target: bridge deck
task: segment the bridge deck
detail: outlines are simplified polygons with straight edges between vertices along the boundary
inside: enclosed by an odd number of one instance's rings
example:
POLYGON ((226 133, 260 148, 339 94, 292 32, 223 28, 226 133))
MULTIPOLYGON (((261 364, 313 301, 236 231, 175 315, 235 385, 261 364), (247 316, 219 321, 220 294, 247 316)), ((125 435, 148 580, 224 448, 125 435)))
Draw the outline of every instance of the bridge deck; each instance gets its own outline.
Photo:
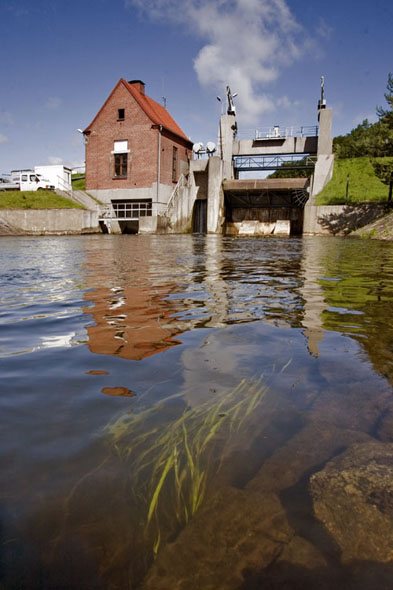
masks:
POLYGON ((271 179, 251 179, 227 180, 223 182, 223 188, 224 192, 245 192, 266 190, 279 191, 304 189, 308 186, 309 180, 308 178, 273 178, 271 179))

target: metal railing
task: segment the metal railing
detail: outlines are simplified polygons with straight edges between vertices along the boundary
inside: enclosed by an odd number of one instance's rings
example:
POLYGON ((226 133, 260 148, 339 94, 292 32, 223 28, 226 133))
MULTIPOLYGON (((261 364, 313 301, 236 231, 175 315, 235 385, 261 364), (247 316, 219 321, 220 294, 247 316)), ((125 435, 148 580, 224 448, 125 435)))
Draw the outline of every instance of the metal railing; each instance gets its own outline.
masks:
POLYGON ((176 208, 181 195, 180 189, 185 187, 187 183, 185 176, 181 174, 177 183, 171 195, 164 213, 165 216, 169 217, 172 210, 176 208))
POLYGON ((133 220, 137 220, 141 217, 145 217, 152 216, 152 201, 135 201, 133 202, 122 202, 107 204, 100 207, 99 215, 99 219, 133 220))
POLYGON ((284 139, 292 137, 314 137, 318 136, 319 126, 289 126, 281 127, 278 125, 274 126, 267 126, 254 129, 245 129, 240 131, 237 136, 238 139, 254 138, 253 141, 275 139, 284 139))
POLYGON ((88 209, 97 209, 97 203, 88 195, 83 191, 75 190, 69 184, 65 182, 63 178, 57 175, 57 179, 58 189, 54 189, 60 191, 63 195, 65 195, 73 201, 79 204, 88 209))
POLYGON ((237 170, 247 170, 252 171, 265 170, 270 171, 281 169, 287 170, 300 169, 312 169, 315 165, 317 157, 315 156, 293 155, 289 154, 287 155, 282 155, 266 156, 262 155, 250 156, 237 156, 233 158, 234 168, 237 170))

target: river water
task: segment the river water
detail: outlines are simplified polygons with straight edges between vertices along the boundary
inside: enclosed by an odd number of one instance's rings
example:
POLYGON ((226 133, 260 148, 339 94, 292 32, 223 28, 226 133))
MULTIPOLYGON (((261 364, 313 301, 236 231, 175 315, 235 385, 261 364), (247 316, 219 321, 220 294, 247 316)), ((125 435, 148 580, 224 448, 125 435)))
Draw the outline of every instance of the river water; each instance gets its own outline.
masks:
POLYGON ((29 588, 183 590, 284 588, 392 588, 392 487, 376 469, 383 460, 387 471, 392 468, 393 416, 392 386, 393 372, 393 244, 335 238, 271 239, 236 239, 213 236, 108 236, 5 238, 0 239, 1 522, 1 588, 29 588))

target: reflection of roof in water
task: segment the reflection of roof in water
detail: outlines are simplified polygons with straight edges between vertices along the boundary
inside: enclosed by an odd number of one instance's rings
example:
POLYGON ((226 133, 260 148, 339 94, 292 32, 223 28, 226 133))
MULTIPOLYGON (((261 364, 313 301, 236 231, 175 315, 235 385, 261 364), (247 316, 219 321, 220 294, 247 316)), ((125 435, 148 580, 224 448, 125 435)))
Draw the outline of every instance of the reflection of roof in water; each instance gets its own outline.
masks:
POLYGON ((84 311, 91 313, 97 325, 87 327, 89 341, 88 346, 92 353, 113 355, 134 360, 139 360, 165 350, 182 342, 173 338, 181 332, 178 323, 170 317, 176 311, 174 303, 164 298, 173 290, 169 287, 157 287, 153 289, 140 286, 128 286, 123 289, 100 288, 88 293, 88 299, 92 301, 94 306, 84 311))

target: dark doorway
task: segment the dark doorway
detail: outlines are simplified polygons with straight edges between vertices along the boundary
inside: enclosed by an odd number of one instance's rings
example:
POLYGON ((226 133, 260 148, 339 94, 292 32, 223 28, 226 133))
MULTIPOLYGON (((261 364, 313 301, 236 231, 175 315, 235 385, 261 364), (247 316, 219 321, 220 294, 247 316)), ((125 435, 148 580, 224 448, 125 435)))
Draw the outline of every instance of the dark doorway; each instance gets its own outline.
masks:
POLYGON ((207 234, 207 199, 197 199, 195 202, 193 212, 193 233, 200 233, 207 234))

